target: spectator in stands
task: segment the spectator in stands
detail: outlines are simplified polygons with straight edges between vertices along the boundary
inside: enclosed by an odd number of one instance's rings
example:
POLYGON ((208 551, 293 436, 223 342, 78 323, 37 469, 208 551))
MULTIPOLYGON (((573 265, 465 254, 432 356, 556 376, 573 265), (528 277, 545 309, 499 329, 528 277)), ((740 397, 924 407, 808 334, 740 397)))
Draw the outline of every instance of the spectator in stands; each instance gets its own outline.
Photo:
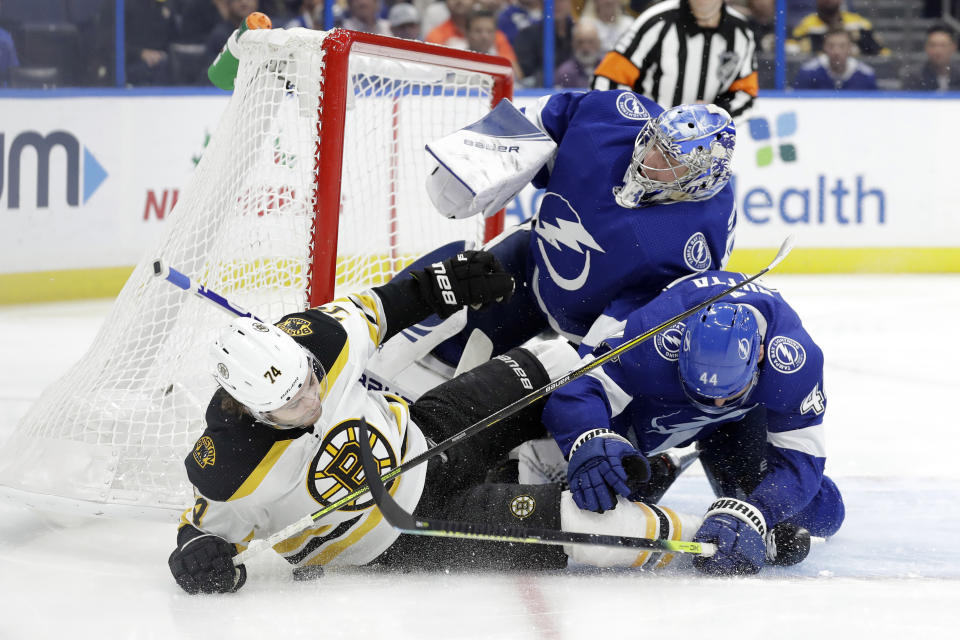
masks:
POLYGON ((803 90, 877 90, 876 76, 872 68, 857 59, 854 54, 853 40, 850 32, 842 27, 829 30, 825 35, 823 43, 823 52, 801 67, 794 81, 793 88, 803 90))
POLYGON ((425 37, 434 29, 450 19, 450 11, 445 0, 437 0, 427 5, 425 9, 421 7, 422 19, 422 35, 425 37))
POLYGON ((497 20, 497 26, 507 37, 511 44, 514 44, 517 33, 521 30, 542 19, 542 0, 517 0, 514 4, 510 4, 499 13, 497 20))
POLYGON ((171 70, 167 50, 170 44, 176 40, 176 36, 174 16, 169 3, 164 0, 143 0, 127 4, 124 10, 126 66, 126 81, 128 85, 138 86, 147 85, 169 85, 172 80, 171 70))
POLYGON ((787 52, 792 54, 801 53, 819 53, 823 50, 826 33, 832 29, 841 28, 849 32, 855 48, 855 54, 864 55, 890 55, 890 50, 882 46, 875 37, 871 22, 859 14, 843 10, 842 6, 843 0, 816 0, 816 12, 805 16, 793 30, 792 37, 786 44, 787 52))
MULTIPOLYGON (((467 19, 473 9, 473 0, 445 0, 450 13, 450 18, 429 32, 426 37, 426 42, 462 49, 467 49, 467 40, 465 35, 467 19)), ((508 59, 513 63, 518 60, 513 48, 504 34, 497 29, 495 36, 495 43, 496 53, 508 59)))
POLYGON ((497 55, 495 46, 496 26, 495 14, 484 9, 474 9, 467 17, 465 29, 465 34, 467 42, 467 49, 479 53, 497 55))
POLYGON ((771 53, 775 51, 776 44, 775 21, 776 0, 749 0, 747 7, 748 24, 754 33, 757 52, 771 53))
POLYGON ((603 52, 613 50, 619 38, 633 23, 633 18, 624 13, 621 0, 588 0, 581 15, 581 20, 586 17, 594 19, 602 45, 603 52))
POLYGON ((386 19, 380 18, 380 0, 347 0, 348 11, 342 22, 342 28, 363 32, 385 35, 391 35, 390 25, 386 19))
POLYGON ((956 37, 953 31, 947 26, 943 24, 937 24, 928 29, 925 45, 926 61, 921 68, 908 71, 905 75, 904 89, 915 91, 953 91, 960 90, 960 65, 955 57, 957 49, 956 37))
POLYGON ((560 88, 588 88, 593 71, 607 49, 602 41, 597 21, 589 17, 583 17, 573 27, 572 56, 558 66, 555 73, 555 87, 560 88))
MULTIPOLYGON (((500 55, 497 49, 496 40, 498 31, 496 27, 496 13, 477 4, 475 9, 468 14, 465 28, 466 48, 471 51, 493 55, 500 55)), ((515 75, 519 79, 520 69, 515 58, 509 58, 515 75)))
POLYGON ((421 35, 421 23, 420 14, 416 7, 409 3, 404 2, 395 4, 389 10, 387 19, 390 25, 392 35, 399 38, 415 40, 419 40, 421 35))
POLYGON ((4 87, 8 86, 10 69, 16 67, 20 66, 12 36, 5 30, 0 27, 0 87, 4 87))
POLYGON ((259 10, 259 0, 224 0, 224 18, 210 31, 204 42, 209 63, 205 67, 212 63, 234 30, 238 28, 243 20, 251 13, 259 10))
MULTIPOLYGON (((515 39, 515 48, 526 86, 543 86, 543 57, 544 41, 542 20, 520 30, 515 39)), ((556 64, 564 61, 572 56, 572 33, 574 22, 572 15, 572 0, 554 0, 554 53, 555 69, 556 64)))
MULTIPOLYGON (((179 10, 180 20, 180 41, 190 43, 205 43, 208 36, 219 23, 227 19, 226 0, 182 0, 179 10)), ((107 7, 110 12, 114 11, 115 7, 107 7)))
MULTIPOLYGON (((325 19, 324 15, 325 5, 325 0, 300 0, 297 4, 297 11, 295 16, 284 24, 284 28, 303 28, 315 30, 323 30, 325 27, 325 19)), ((338 4, 333 4, 334 24, 335 26, 340 24, 342 20, 341 10, 338 4)))

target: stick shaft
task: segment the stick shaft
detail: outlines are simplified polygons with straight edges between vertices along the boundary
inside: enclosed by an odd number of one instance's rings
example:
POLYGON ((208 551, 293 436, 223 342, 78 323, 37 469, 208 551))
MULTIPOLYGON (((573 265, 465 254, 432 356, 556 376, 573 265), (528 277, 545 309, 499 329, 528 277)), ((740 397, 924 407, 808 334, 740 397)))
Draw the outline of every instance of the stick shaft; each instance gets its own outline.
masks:
POLYGON ((186 275, 172 267, 164 264, 162 260, 158 259, 153 262, 154 275, 162 278, 174 285, 188 292, 192 293, 239 317, 250 317, 262 321, 251 313, 239 306, 235 305, 219 294, 192 280, 186 275))
MULTIPOLYGON (((761 277, 777 266, 791 251, 794 243, 793 236, 787 236, 773 260, 760 271, 694 307, 671 318, 642 334, 605 353, 570 373, 534 391, 476 423, 453 435, 424 452, 399 465, 379 478, 384 483, 412 468, 445 451, 461 440, 467 438, 534 403, 557 389, 614 359, 657 334, 761 277)), ((364 495, 370 489, 366 484, 347 495, 288 526, 265 539, 264 544, 257 547, 272 546, 294 535, 325 515, 334 511, 364 495)), ((259 551, 252 547, 234 557, 234 564, 238 565, 259 551)))
POLYGON ((714 544, 679 540, 644 538, 548 529, 501 523, 478 523, 433 519, 414 516, 401 507, 389 493, 377 476, 378 468, 370 449, 366 421, 361 419, 359 427, 360 456, 365 476, 369 478, 370 493, 386 521, 402 533, 440 537, 526 544, 598 546, 617 548, 645 549, 653 551, 711 556, 717 552, 714 544))

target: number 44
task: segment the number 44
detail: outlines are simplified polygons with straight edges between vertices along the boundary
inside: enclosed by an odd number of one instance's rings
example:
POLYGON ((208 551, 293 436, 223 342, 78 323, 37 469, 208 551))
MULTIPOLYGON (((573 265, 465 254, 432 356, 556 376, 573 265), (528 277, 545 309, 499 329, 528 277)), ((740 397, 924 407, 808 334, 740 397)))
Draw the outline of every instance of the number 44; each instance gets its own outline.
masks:
POLYGON ((825 399, 819 388, 819 383, 817 383, 809 394, 804 399, 801 404, 801 415, 812 411, 818 415, 823 413, 825 410, 825 399))

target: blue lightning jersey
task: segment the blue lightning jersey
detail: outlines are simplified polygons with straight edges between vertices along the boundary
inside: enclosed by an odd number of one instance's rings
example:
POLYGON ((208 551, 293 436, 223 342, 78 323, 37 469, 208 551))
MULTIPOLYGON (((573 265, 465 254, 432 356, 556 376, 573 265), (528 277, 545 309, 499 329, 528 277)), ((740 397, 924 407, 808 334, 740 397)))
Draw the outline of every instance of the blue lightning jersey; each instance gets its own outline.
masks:
POLYGON ((577 343, 612 300, 624 295, 648 301, 672 280, 693 272, 723 268, 733 245, 736 216, 732 185, 728 185, 711 199, 699 202, 681 201, 633 209, 617 206, 613 188, 621 186, 641 127, 664 110, 654 102, 629 91, 594 91, 586 93, 561 93, 543 99, 537 110, 527 109, 528 117, 558 143, 557 155, 534 178, 533 185, 546 190, 530 233, 528 278, 540 308, 547 316, 551 327, 577 343))
MULTIPOLYGON (((629 438, 646 455, 689 444, 708 437, 726 424, 741 420, 747 412, 761 404, 767 411, 767 443, 765 453, 768 473, 748 498, 764 515, 771 527, 801 510, 820 490, 825 460, 823 416, 826 408, 823 380, 823 354, 803 327, 799 318, 778 292, 753 282, 722 300, 751 307, 758 319, 765 347, 758 382, 745 405, 721 414, 705 414, 693 406, 685 396, 679 379, 677 362, 684 322, 677 323, 608 363, 555 391, 545 407, 544 422, 566 456, 578 435, 597 427, 609 428, 629 438)), ((593 351, 597 356, 639 335, 745 279, 742 274, 720 271, 710 271, 678 281, 649 303, 606 325, 611 332, 593 351)))

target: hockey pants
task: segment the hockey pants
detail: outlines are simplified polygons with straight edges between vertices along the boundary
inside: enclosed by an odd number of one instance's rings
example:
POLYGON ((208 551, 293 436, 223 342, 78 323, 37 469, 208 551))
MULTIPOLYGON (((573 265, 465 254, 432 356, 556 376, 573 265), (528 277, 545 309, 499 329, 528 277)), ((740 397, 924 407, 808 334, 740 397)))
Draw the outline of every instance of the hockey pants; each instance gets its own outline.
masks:
MULTIPOLYGON (((766 460, 767 448, 773 446, 766 443, 767 423, 766 410, 761 406, 749 412, 740 422, 727 425, 697 443, 700 454, 699 459, 716 496, 728 496, 746 500, 748 495, 755 489, 766 474, 766 460)), ((832 479, 824 475, 818 492, 803 509, 784 521, 806 528, 812 535, 824 537, 832 535, 840 528, 845 516, 845 509, 841 494, 832 479)))

